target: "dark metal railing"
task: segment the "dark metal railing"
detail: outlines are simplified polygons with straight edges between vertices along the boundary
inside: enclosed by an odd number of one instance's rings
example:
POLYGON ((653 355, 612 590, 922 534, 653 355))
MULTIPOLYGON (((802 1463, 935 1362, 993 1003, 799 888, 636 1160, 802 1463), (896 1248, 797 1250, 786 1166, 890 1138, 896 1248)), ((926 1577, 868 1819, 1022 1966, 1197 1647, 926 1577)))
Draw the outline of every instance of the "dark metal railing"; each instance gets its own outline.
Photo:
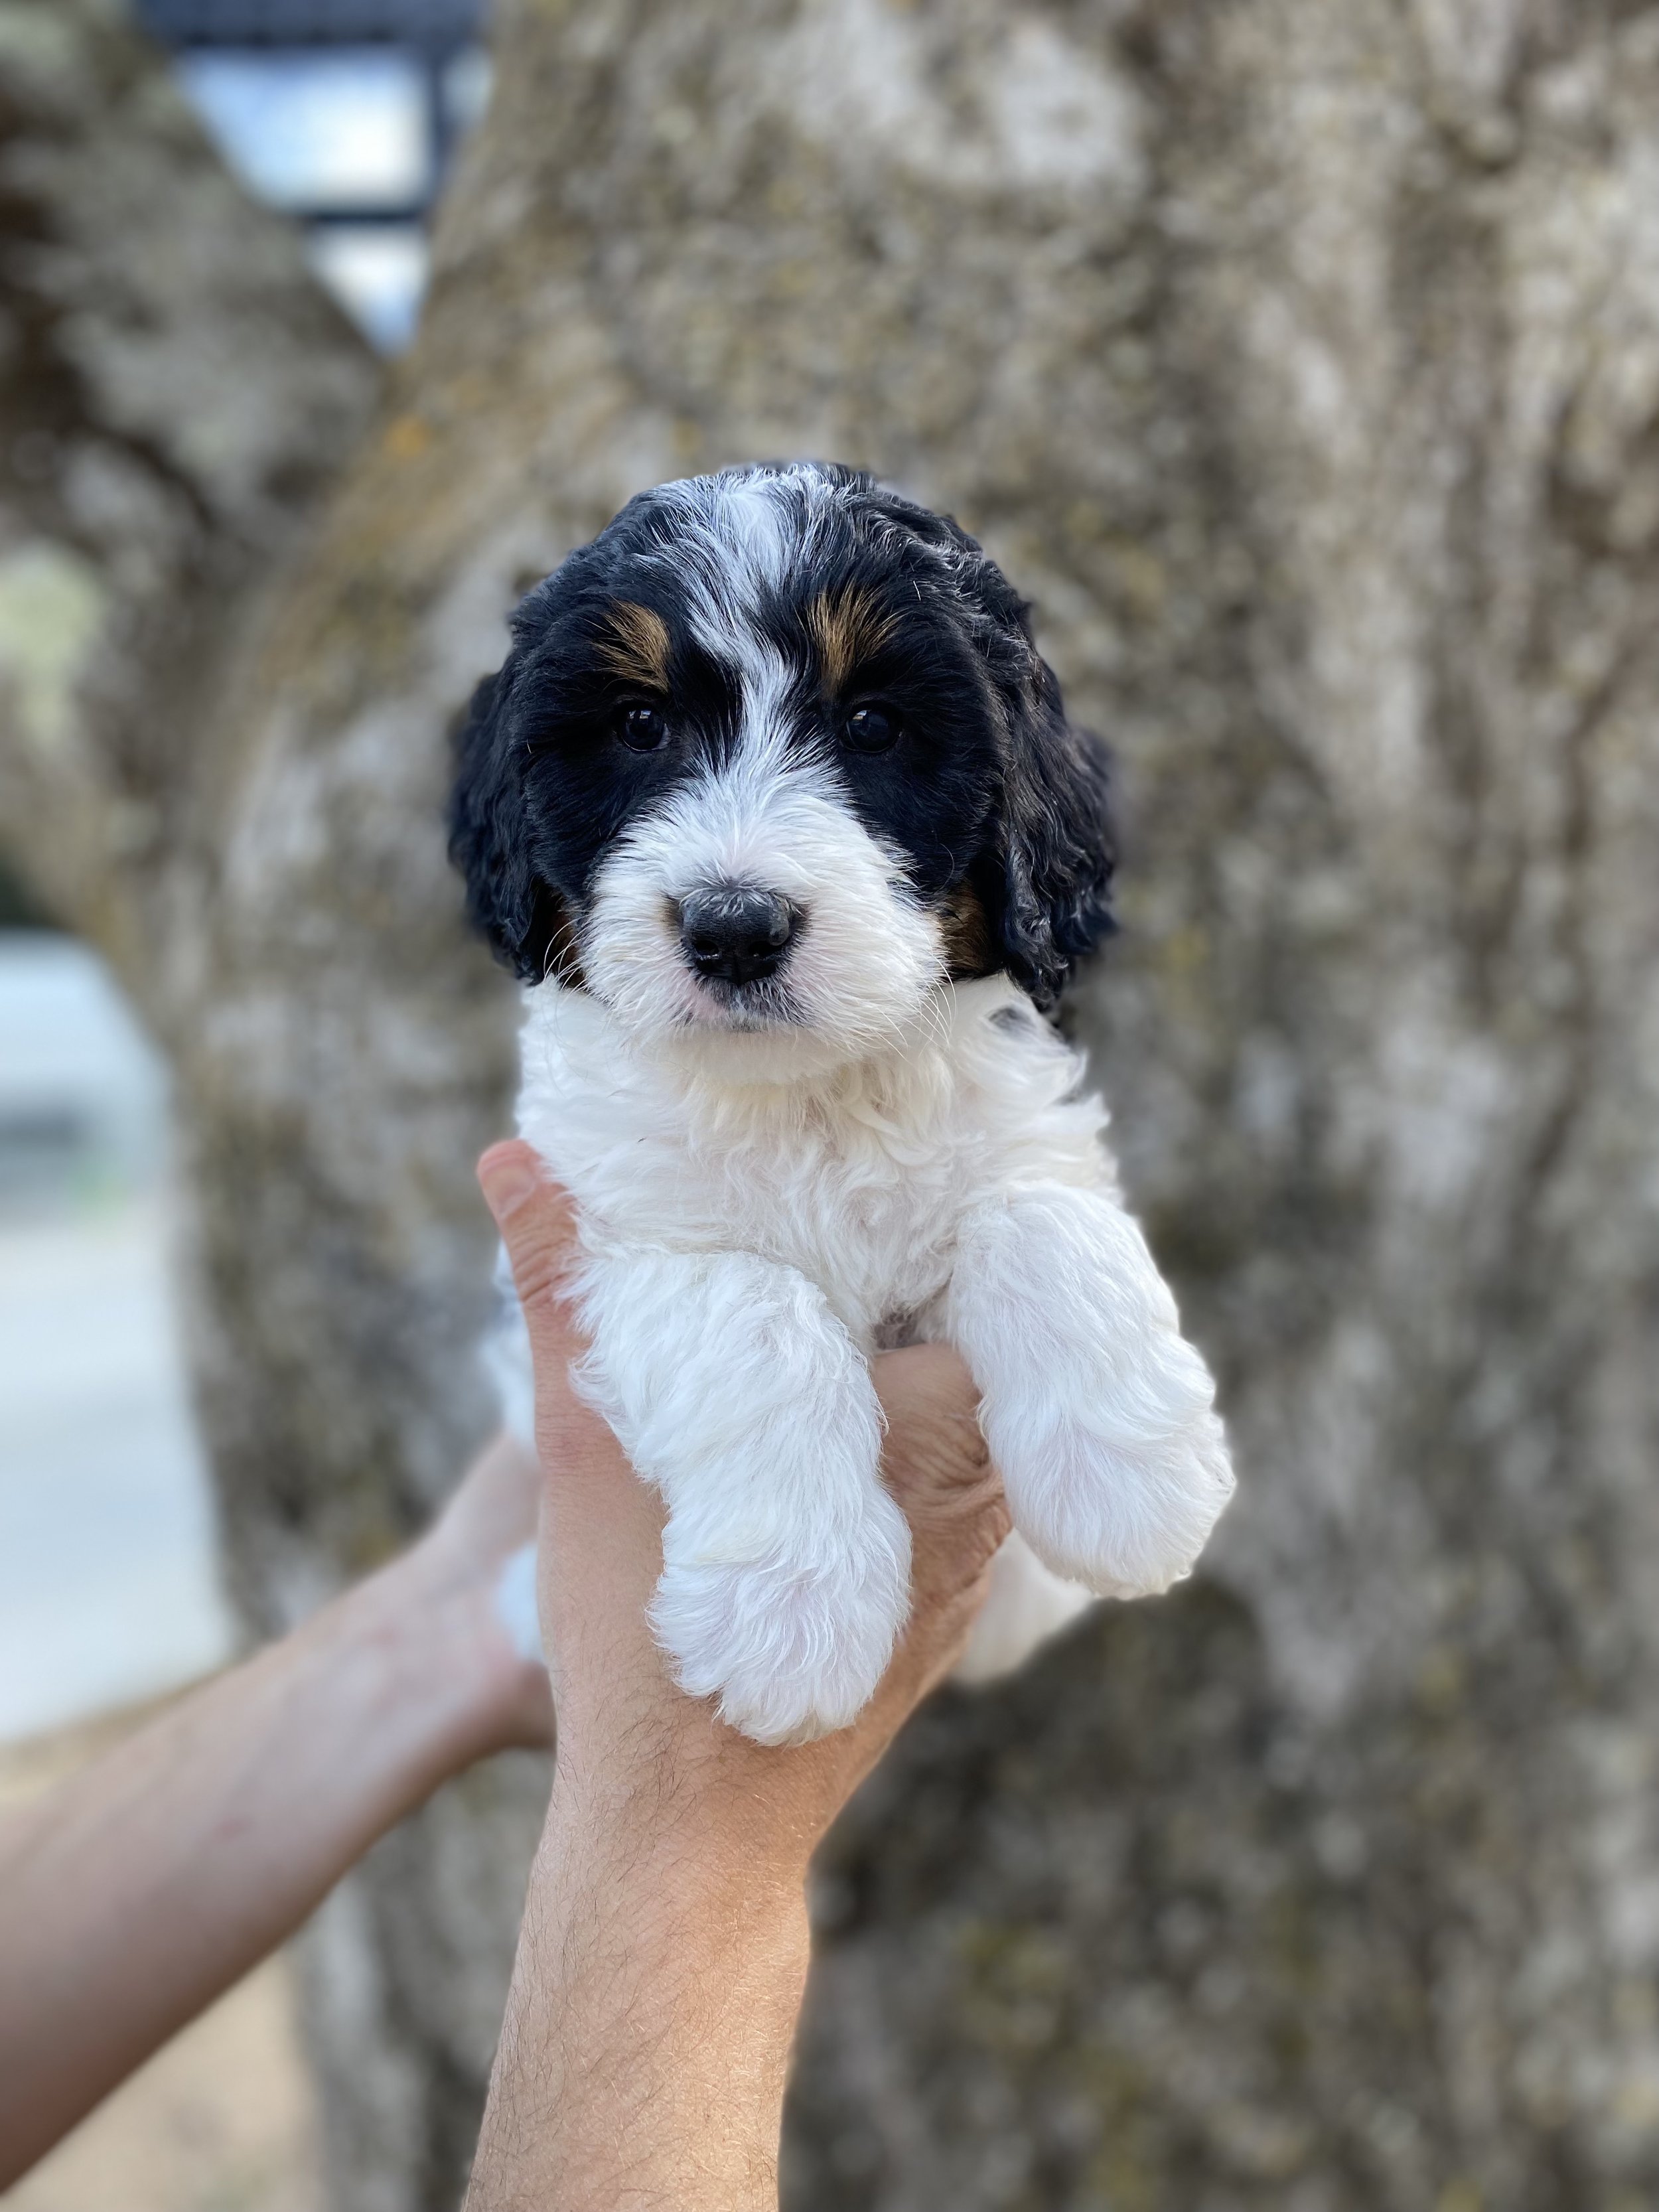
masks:
POLYGON ((481 35, 486 10, 484 0, 137 0, 136 15, 155 38, 171 46, 319 46, 387 42, 448 52, 471 43, 481 35))

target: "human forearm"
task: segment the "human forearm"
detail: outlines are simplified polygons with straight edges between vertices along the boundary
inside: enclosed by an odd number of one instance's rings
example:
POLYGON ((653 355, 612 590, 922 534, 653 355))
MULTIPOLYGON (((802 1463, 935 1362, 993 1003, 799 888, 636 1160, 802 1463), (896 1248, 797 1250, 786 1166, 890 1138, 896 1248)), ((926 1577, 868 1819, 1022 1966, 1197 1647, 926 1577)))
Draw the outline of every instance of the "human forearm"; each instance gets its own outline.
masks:
POLYGON ((406 1558, 330 1607, 296 1633, 193 1695, 0 1832, 0 2187, 22 2171, 157 2045, 289 1934, 364 1848, 449 1773, 489 1747, 474 1612, 478 1601, 425 1553, 406 1558))
POLYGON ((742 1808, 681 1800, 666 1807, 599 1806, 557 1789, 530 1885, 515 1972, 466 2212, 772 2212, 776 2204, 778 2142, 788 2056, 809 1961, 804 1858, 792 1844, 761 1845, 742 1808))

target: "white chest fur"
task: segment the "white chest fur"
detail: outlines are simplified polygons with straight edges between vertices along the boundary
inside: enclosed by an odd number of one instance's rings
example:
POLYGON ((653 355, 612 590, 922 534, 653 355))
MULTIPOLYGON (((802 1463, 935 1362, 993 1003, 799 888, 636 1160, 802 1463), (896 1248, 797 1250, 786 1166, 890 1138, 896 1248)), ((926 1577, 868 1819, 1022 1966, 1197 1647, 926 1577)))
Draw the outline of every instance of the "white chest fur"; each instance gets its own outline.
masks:
POLYGON ((1137 1227, 1120 1203, 1098 1099, 1080 1094, 1081 1063, 1005 978, 939 993, 921 1030, 890 1054, 807 1078, 738 1083, 671 1048, 636 1046, 599 1000, 548 982, 527 994, 519 1124, 577 1202, 584 1253, 576 1287, 591 1350, 580 1379, 668 1510, 653 1624, 684 1686, 762 1741, 798 1741, 847 1724, 876 1686, 908 1608, 909 1531, 880 1481, 881 1418, 866 1361, 873 1349, 909 1336, 951 1342, 968 1361, 1015 1525, 967 1666, 980 1676, 1016 1662, 1089 1597, 1158 1591, 1188 1571, 1233 1486, 1212 1386, 1137 1227))
POLYGON ((1036 1182, 1110 1190, 1113 1170, 1100 1139, 1107 1116, 1097 1097, 1079 1096, 1083 1064, 1005 977, 959 985, 934 1001, 933 1020, 903 1051, 809 1082, 726 1086, 629 1044, 606 1009, 590 996, 549 984, 527 993, 519 1125, 578 1201, 587 1248, 597 1254, 646 1245, 685 1253, 741 1249, 796 1268, 821 1288, 837 1317, 866 1352, 912 1316, 921 1334, 952 1271, 961 1219, 986 1200, 1036 1182))

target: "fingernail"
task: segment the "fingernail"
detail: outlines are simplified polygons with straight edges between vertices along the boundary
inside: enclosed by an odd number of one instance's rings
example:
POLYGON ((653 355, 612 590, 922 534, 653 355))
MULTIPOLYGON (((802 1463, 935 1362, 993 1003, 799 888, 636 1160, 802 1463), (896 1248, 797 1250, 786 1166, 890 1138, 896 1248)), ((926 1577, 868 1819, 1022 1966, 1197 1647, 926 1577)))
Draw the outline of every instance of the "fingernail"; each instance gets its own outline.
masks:
POLYGON ((501 1160, 481 1163, 480 1181, 487 1203, 498 1225, 505 1223, 535 1194, 540 1181, 534 1170, 520 1158, 510 1156, 501 1160))

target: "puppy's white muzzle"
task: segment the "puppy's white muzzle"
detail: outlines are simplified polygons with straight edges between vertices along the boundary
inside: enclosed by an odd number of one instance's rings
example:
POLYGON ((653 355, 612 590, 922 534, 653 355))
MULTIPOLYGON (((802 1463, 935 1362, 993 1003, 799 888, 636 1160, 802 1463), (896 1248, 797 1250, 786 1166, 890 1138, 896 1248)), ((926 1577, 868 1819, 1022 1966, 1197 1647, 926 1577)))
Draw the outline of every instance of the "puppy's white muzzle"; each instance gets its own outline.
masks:
POLYGON ((778 744, 746 747, 733 760, 684 786, 627 832, 599 868, 580 929, 583 968, 591 987, 640 1040, 670 1043, 763 1031, 788 1041, 792 1060, 816 1071, 902 1043, 945 970, 938 923, 911 891, 901 860, 865 830, 829 767, 788 757, 778 744))

